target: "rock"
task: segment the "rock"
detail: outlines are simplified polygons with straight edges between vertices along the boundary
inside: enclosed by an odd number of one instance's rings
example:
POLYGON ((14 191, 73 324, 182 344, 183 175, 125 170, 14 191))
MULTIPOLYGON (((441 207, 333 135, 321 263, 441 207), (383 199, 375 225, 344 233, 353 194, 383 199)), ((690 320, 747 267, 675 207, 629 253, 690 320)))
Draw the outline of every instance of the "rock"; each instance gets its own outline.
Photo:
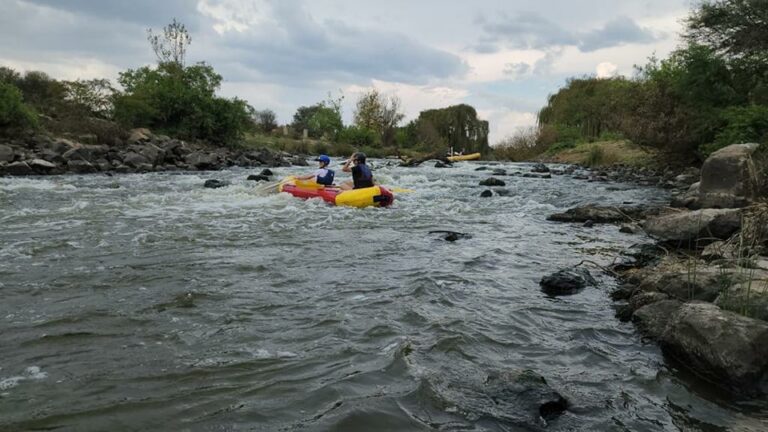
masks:
POLYGON ((626 224, 622 225, 619 231, 619 232, 627 234, 635 234, 639 229, 639 227, 635 225, 629 224, 626 224))
POLYGON ((661 338, 671 318, 676 314, 683 303, 677 300, 659 300, 661 301, 652 302, 638 308, 632 315, 631 319, 641 333, 645 336, 657 340, 661 338))
POLYGON ((197 151, 188 155, 184 158, 186 163, 200 170, 213 170, 218 168, 218 158, 215 154, 207 153, 201 151, 197 151))
POLYGON ((710 303, 694 302, 682 305, 676 314, 672 316, 660 340, 663 352, 676 360, 680 366, 688 368, 699 376, 738 395, 751 396, 760 396, 768 393, 768 323, 725 311, 710 303))
POLYGON ((470 371, 460 374, 445 372, 428 376, 422 383, 420 400, 431 401, 439 411, 454 410, 470 420, 493 419, 504 424, 513 424, 531 431, 531 425, 542 424, 540 419, 551 420, 566 411, 569 405, 568 400, 549 386, 546 380, 540 375, 530 370, 508 370, 481 374, 470 371))
POLYGON ((741 212, 737 209, 704 209, 695 211, 685 211, 652 218, 643 223, 643 229, 652 237, 662 242, 691 246, 695 243, 706 244, 718 239, 727 239, 741 228, 741 212))
POLYGON ((638 290, 636 285, 632 284, 623 284, 615 290, 611 292, 610 296, 613 301, 627 300, 635 294, 638 290))
POLYGON ((671 297, 683 301, 697 300, 711 302, 715 300, 719 294, 738 279, 738 273, 728 272, 719 269, 705 268, 691 268, 690 270, 670 273, 663 273, 656 269, 651 269, 650 276, 643 279, 639 284, 639 288, 645 291, 655 291, 667 294, 671 297))
POLYGON ((70 140, 62 138, 58 138, 50 144, 49 149, 53 152, 62 155, 71 150, 75 148, 80 146, 80 145, 70 140))
POLYGON ((542 291, 551 296, 570 295, 577 293, 587 286, 595 286, 596 282, 587 269, 578 267, 573 267, 561 270, 551 275, 542 278, 540 284, 542 291))
POLYGON ((739 257, 739 246, 735 242, 715 241, 704 248, 701 254, 701 258, 708 260, 718 260, 723 259, 736 261, 739 257))
POLYGON ((226 181, 218 180, 215 179, 205 180, 204 187, 206 188, 210 188, 214 189, 218 188, 222 188, 230 185, 230 182, 226 181))
POLYGON ((488 198, 493 196, 493 192, 490 190, 483 190, 485 191, 481 192, 480 197, 484 198, 488 198))
POLYGON ((636 294, 630 297, 628 303, 617 310, 616 316, 620 321, 625 322, 629 321, 632 317, 635 311, 647 305, 657 302, 670 299, 667 295, 659 292, 637 292, 636 294))
POLYGON ((504 176, 508 175, 506 170, 498 168, 492 170, 492 175, 499 176, 504 176))
POLYGON ((550 174, 530 173, 525 173, 521 175, 523 176, 521 177, 528 178, 548 179, 552 179, 552 175, 550 174))
POLYGON ((509 196, 511 193, 508 189, 500 188, 495 188, 493 191, 499 196, 509 196))
POLYGON ((13 148, 9 146, 4 145, 0 145, 0 162, 13 162, 15 158, 15 154, 13 148))
POLYGON ((550 173, 550 169, 545 165, 542 163, 538 163, 533 166, 531 172, 536 173, 550 173))
POLYGON ((150 130, 145 128, 137 128, 129 131, 129 136, 126 142, 130 145, 139 144, 151 140, 153 136, 150 130))
POLYGON ((142 165, 151 164, 149 160, 144 156, 140 154, 133 152, 128 152, 122 159, 124 164, 130 167, 137 168, 142 165))
POLYGON ((309 166, 309 165, 305 157, 301 156, 295 156, 291 158, 290 157, 290 162, 292 165, 299 166, 309 166))
POLYGON ((266 168, 261 171, 260 175, 270 177, 274 176, 273 172, 270 169, 266 168))
POLYGON ((165 161, 166 151, 157 146, 150 142, 144 144, 140 145, 133 145, 129 149, 140 155, 144 157, 148 163, 154 166, 160 164, 161 164, 165 161))
POLYGON ((594 221, 590 219, 584 222, 583 227, 587 228, 591 228, 594 227, 595 223, 594 221))
POLYGON ((57 166, 50 162, 40 159, 34 159, 29 162, 29 166, 35 171, 41 173, 47 173, 56 168, 57 166))
POLYGON ((744 207, 759 197, 764 174, 764 167, 758 167, 752 156, 758 148, 758 144, 735 144, 719 150, 710 155, 702 167, 701 173, 700 202, 702 208, 735 208, 744 207))
POLYGON ((270 181, 270 177, 259 174, 260 175, 249 175, 247 178, 247 180, 252 181, 258 181, 256 182, 266 181, 266 182, 270 181))
POLYGON ((467 233, 463 233, 451 231, 439 230, 434 231, 430 231, 429 234, 439 234, 444 235, 443 240, 450 242, 454 242, 461 239, 468 239, 472 238, 472 235, 467 233))
POLYGON ((503 181, 493 177, 491 177, 487 179, 480 182, 480 186, 506 186, 506 183, 503 181))
POLYGON ((684 194, 676 196, 672 199, 671 206, 675 208, 686 208, 694 210, 701 208, 699 200, 700 188, 700 181, 692 184, 684 194))
POLYGON ((67 166, 70 171, 74 173, 83 174, 94 173, 98 171, 98 170, 94 165, 89 162, 85 160, 72 159, 67 162, 67 166))
POLYGON ((570 222, 583 223, 590 220, 596 223, 605 223, 628 222, 645 217, 646 214, 654 212, 655 209, 651 210, 640 207, 604 207, 592 205, 586 205, 588 206, 576 207, 568 210, 564 213, 554 214, 548 217, 546 220, 560 222, 570 222))
POLYGON ((31 175, 35 173, 30 166, 26 162, 20 161, 18 162, 14 162, 9 164, 5 166, 5 172, 10 175, 17 176, 22 176, 31 175))
POLYGON ((745 315, 749 317, 765 321, 768 321, 768 280, 762 279, 750 279, 747 281, 735 284, 722 292, 715 301, 715 304, 724 309, 745 315))
POLYGON ((441 161, 436 161, 435 165, 433 166, 436 168, 450 168, 451 166, 441 161))
POLYGON ((475 171, 485 171, 489 169, 489 168, 485 166, 482 166, 477 168, 476 167, 475 171))

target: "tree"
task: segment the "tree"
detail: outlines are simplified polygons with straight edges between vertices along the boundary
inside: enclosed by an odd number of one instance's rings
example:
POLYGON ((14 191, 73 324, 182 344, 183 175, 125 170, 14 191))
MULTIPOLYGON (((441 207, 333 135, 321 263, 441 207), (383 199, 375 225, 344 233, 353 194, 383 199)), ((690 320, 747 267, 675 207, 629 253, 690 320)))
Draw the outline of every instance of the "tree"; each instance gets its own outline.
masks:
POLYGON ((702 2, 687 20, 687 32, 684 36, 691 42, 710 47, 729 59, 743 59, 763 63, 763 68, 768 56, 768 2, 761 0, 710 0, 702 2))
POLYGON ((65 100, 69 102, 75 109, 83 114, 103 119, 108 119, 112 118, 113 110, 114 106, 113 102, 116 91, 109 80, 105 79, 95 79, 91 80, 78 80, 63 83, 66 89, 66 93, 65 100))
POLYGON ((259 131, 266 133, 270 132, 278 127, 276 120, 276 116, 275 112, 269 109, 264 109, 266 110, 254 111, 253 121, 259 131))
POLYGON ((395 96, 389 96, 383 95, 375 88, 363 94, 358 98, 354 115, 354 123, 358 128, 371 130, 378 134, 383 145, 388 146, 396 145, 396 128, 405 116, 401 111, 401 104, 400 99, 395 96))
POLYGON ((12 84, 5 82, 0 82, 0 130, 8 130, 34 128, 37 124, 37 117, 34 111, 28 106, 23 101, 21 92, 12 84))
POLYGON ((490 149, 488 142, 489 122, 478 119, 476 110, 472 106, 461 104, 445 108, 422 111, 417 120, 417 131, 419 143, 423 146, 423 150, 445 152, 451 147, 456 151, 489 153, 490 149))
POLYGON ((155 34, 152 29, 147 29, 147 38, 157 58, 159 63, 167 63, 171 62, 183 67, 185 63, 186 52, 192 41, 191 37, 184 24, 180 23, 174 17, 173 22, 163 28, 163 34, 155 34))
POLYGON ((293 118, 292 128, 297 133, 303 133, 303 130, 307 130, 310 137, 317 138, 336 139, 339 133, 343 128, 343 124, 341 114, 341 107, 343 99, 343 94, 335 99, 329 92, 327 100, 318 103, 310 106, 302 106, 298 108, 293 118))

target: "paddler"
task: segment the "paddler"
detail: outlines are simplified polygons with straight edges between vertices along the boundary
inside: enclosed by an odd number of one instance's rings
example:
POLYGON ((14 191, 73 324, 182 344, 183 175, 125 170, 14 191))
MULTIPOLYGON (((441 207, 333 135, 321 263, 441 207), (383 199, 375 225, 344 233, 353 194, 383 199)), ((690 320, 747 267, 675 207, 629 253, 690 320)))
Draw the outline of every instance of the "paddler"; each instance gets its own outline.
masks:
POLYGON ((332 162, 329 156, 322 154, 316 158, 315 161, 319 162, 319 167, 314 173, 303 176, 295 177, 299 180, 308 180, 315 179, 316 182, 321 185, 329 186, 333 185, 334 178, 335 174, 333 170, 329 169, 328 165, 332 162))
POLYGON ((360 189, 374 186, 373 175, 366 163, 366 155, 361 152, 356 152, 347 160, 342 168, 342 171, 352 173, 352 181, 348 181, 338 186, 343 190, 360 189))

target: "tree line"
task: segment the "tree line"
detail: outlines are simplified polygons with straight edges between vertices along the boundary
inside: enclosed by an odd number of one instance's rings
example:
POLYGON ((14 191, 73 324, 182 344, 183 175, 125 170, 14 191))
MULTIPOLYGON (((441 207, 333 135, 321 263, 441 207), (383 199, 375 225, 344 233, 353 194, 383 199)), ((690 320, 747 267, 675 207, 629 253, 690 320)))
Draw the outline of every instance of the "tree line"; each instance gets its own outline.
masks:
POLYGON ((342 119, 343 96, 328 95, 326 100, 297 109, 290 123, 280 129, 274 110, 257 110, 240 98, 224 98, 217 95, 223 78, 205 61, 188 65, 185 57, 193 39, 183 24, 175 20, 159 32, 148 30, 147 39, 157 59, 156 65, 125 70, 118 75, 118 89, 107 79, 64 81, 54 79, 42 72, 32 71, 21 74, 7 67, 0 67, 0 135, 13 136, 30 129, 41 128, 55 133, 94 134, 100 142, 111 143, 128 129, 142 127, 180 138, 201 140, 221 145, 238 145, 246 135, 287 135, 296 140, 307 138, 371 151, 377 154, 397 154, 401 150, 424 152, 446 151, 451 146, 457 150, 489 152, 487 123, 478 119, 475 109, 465 104, 422 112, 418 118, 403 125, 404 116, 400 99, 393 95, 383 94, 374 88, 361 94, 355 104, 352 124, 346 126, 342 119))
POLYGON ((547 103, 538 114, 538 125, 533 138, 520 136, 510 138, 507 144, 516 146, 521 150, 554 150, 571 147, 580 142, 624 138, 640 145, 659 149, 678 160, 701 160, 715 150, 734 143, 755 142, 765 144, 768 140, 768 2, 757 0, 710 0, 698 4, 686 19, 682 45, 664 59, 650 58, 645 65, 636 66, 636 76, 607 78, 583 77, 569 79, 565 86, 549 97, 547 103))

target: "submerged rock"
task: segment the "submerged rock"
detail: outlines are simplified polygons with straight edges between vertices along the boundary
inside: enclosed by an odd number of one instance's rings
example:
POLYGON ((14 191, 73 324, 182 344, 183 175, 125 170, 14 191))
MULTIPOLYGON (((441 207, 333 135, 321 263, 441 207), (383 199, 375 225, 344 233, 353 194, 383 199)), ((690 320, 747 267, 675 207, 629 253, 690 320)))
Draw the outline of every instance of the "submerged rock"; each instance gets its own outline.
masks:
POLYGON ((532 168, 531 172, 536 173, 550 173, 550 169, 547 166, 542 163, 536 163, 532 168))
POLYGON ((493 196, 493 192, 490 190, 483 190, 485 191, 481 192, 480 197, 486 198, 491 197, 493 196))
POLYGON ((506 186, 505 182, 499 179, 492 177, 489 178, 484 180, 480 182, 480 186, 506 186))
POLYGON ((255 181, 259 182, 264 181, 270 181, 270 177, 259 174, 257 175, 249 175, 247 178, 247 180, 251 181, 255 181))
POLYGON ((527 430, 557 417, 568 409, 569 403, 567 399, 552 388, 542 376, 530 370, 507 370, 491 372, 487 374, 469 374, 459 377, 432 376, 423 381, 420 391, 425 394, 423 399, 432 401, 440 411, 456 412, 472 422, 482 419, 491 419, 502 423, 522 426, 527 430))
POLYGON ((588 270, 580 267, 571 267, 559 271, 541 279, 540 284, 542 291, 551 296, 570 295, 577 293, 588 286, 595 286, 597 283, 588 270))
POLYGON ((214 189, 218 188, 222 188, 230 185, 230 182, 226 181, 218 180, 214 179, 210 179, 205 181, 204 186, 206 188, 210 188, 214 189))
POLYGON ((597 223, 633 222, 633 220, 643 218, 646 214, 655 212, 655 209, 648 209, 640 207, 631 206, 619 207, 605 207, 593 205, 585 205, 587 206, 576 207, 568 210, 564 213, 550 215, 547 220, 559 222, 574 222, 583 223, 590 220, 597 223))
POLYGON ((429 234, 442 234, 445 241, 454 242, 461 239, 468 239, 472 238, 472 235, 467 233, 463 233, 451 231, 439 230, 434 231, 430 231, 429 234))

